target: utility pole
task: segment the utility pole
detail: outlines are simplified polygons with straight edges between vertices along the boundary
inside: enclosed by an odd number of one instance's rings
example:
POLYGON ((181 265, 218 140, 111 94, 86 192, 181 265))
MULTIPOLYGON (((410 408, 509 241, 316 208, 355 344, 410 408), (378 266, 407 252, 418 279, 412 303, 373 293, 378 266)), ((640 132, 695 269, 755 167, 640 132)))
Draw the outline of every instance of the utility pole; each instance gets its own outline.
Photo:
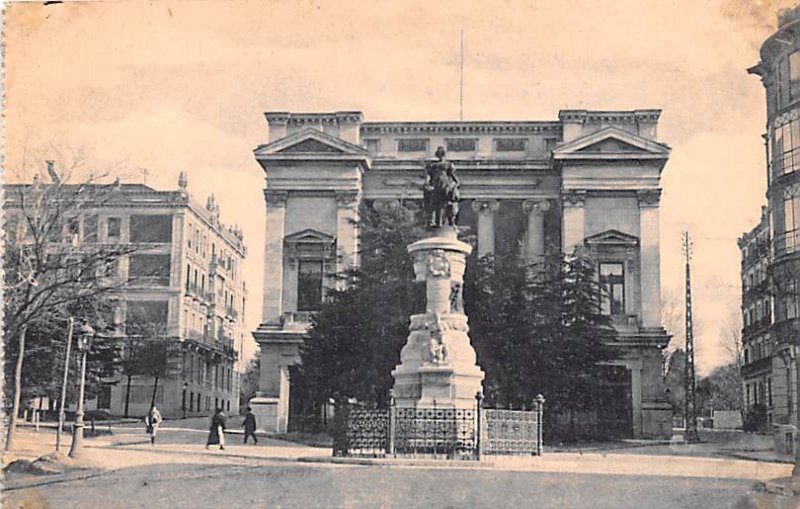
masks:
POLYGON ((683 250, 685 258, 685 357, 684 389, 685 391, 684 412, 686 424, 685 429, 685 442, 690 443, 696 443, 700 442, 697 428, 695 391, 696 387, 695 372, 695 362, 693 332, 692 300, 691 295, 691 279, 690 264, 692 244, 687 231, 683 233, 683 250))

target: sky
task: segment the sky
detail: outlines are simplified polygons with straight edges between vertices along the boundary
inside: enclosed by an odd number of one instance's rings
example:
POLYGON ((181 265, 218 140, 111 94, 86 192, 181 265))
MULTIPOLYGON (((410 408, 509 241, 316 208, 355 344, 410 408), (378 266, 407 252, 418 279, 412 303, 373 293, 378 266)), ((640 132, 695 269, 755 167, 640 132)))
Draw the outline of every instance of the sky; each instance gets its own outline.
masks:
MULTIPOLYGON (((728 360, 724 340, 741 319, 738 238, 757 223, 766 192, 764 151, 765 99, 759 79, 745 70, 758 62, 760 44, 775 30, 777 10, 793 2, 773 0, 675 0, 403 1, 126 1, 5 4, 5 182, 29 180, 49 156, 67 166, 78 160, 83 171, 102 172, 162 189, 176 189, 179 171, 187 171, 190 192, 200 203, 212 192, 220 205, 222 222, 241 225, 249 251, 245 266, 249 291, 247 326, 252 331, 260 320, 264 234, 263 174, 251 151, 268 138, 263 111, 363 111, 366 121, 458 120, 460 31, 464 31, 464 120, 556 120, 559 108, 616 109, 661 108, 658 138, 673 148, 663 175, 661 208, 662 288, 669 315, 682 314, 684 277, 680 235, 686 229, 694 240, 692 263, 697 366, 701 375, 728 360)), ((244 353, 251 354, 257 347, 250 341, 244 353)))

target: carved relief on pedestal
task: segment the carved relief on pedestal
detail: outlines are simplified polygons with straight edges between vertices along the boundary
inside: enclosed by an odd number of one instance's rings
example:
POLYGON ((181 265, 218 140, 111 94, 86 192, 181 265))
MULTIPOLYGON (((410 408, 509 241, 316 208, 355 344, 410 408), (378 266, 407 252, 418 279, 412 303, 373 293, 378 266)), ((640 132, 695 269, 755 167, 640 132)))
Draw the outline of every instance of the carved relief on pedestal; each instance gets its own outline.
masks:
POLYGON ((432 319, 428 320, 425 325, 428 332, 428 339, 425 351, 422 359, 426 362, 438 365, 446 364, 448 361, 447 349, 444 343, 444 335, 445 325, 442 323, 440 314, 433 314, 432 319))
POLYGON ((435 278, 450 278, 451 274, 451 270, 450 263, 443 249, 437 249, 429 252, 427 260, 427 269, 429 275, 435 278))
POLYGON ((450 313, 455 314, 464 314, 463 299, 463 284, 459 282, 454 281, 451 282, 450 305, 450 313))

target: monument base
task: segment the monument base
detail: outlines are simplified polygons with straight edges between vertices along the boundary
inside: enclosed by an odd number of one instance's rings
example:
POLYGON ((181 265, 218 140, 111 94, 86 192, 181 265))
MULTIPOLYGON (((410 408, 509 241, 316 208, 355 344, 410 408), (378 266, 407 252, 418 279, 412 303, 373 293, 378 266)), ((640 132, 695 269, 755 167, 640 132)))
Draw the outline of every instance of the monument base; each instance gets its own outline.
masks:
POLYGON ((457 239, 457 230, 451 226, 434 230, 430 236, 408 246, 408 251, 414 258, 415 281, 426 283, 426 313, 411 316, 408 340, 401 352, 400 363, 391 374, 395 380, 393 392, 396 406, 402 408, 474 408, 484 375, 476 363, 476 354, 470 343, 467 318, 463 311, 463 275, 466 264, 466 257, 471 251, 471 246, 457 239))
POLYGON ((474 408, 476 401, 476 394, 481 391, 481 383, 484 377, 483 372, 476 367, 471 373, 459 373, 451 366, 422 365, 414 373, 399 373, 397 369, 393 373, 395 380, 394 393, 395 405, 400 408, 426 408, 430 407, 445 408, 474 408))

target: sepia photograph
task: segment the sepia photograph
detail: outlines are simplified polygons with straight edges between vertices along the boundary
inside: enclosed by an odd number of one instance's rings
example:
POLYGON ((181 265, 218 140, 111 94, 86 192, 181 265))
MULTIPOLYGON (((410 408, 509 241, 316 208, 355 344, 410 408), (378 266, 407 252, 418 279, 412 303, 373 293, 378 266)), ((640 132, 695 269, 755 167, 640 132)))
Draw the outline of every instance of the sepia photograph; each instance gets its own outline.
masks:
POLYGON ((132 508, 675 508, 798 509, 800 503, 800 3, 795 0, 11 0, 2 7, 2 333, 1 506, 9 509, 132 508))

